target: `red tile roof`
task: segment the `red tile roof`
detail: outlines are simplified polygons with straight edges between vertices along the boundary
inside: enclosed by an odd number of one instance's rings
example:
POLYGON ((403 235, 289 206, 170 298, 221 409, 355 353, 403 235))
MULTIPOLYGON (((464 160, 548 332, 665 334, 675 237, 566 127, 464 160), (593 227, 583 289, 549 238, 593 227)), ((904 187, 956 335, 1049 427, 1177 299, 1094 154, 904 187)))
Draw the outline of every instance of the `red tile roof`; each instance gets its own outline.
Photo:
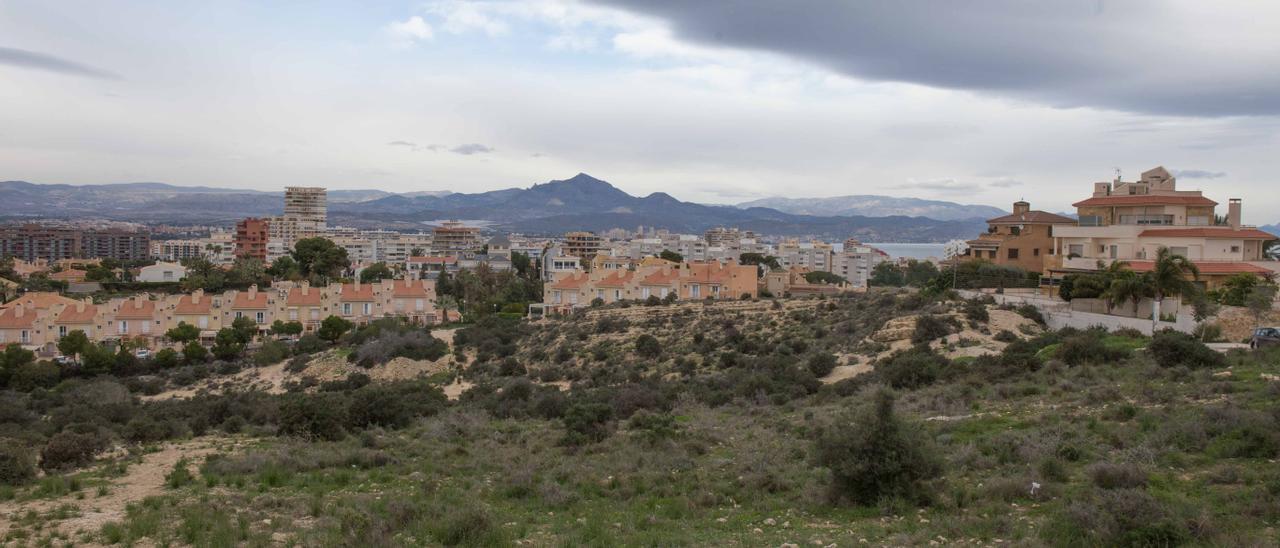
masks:
POLYGON ((718 263, 694 263, 689 265, 689 281, 703 283, 722 283, 730 279, 731 271, 729 267, 723 266, 718 263))
POLYGON ((322 303, 322 296, 320 288, 303 287, 290 289, 286 301, 286 306, 320 306, 322 303))
MULTIPOLYGON (((1253 264, 1241 262, 1194 262, 1202 275, 1216 275, 1246 273, 1264 274, 1268 275, 1273 273, 1273 271, 1253 264)), ((1154 261, 1128 261, 1129 267, 1136 272, 1144 272, 1151 271, 1154 266, 1154 261)))
POLYGON ((1071 218, 1043 211, 1036 210, 1020 214, 1012 214, 987 220, 988 224, 1020 224, 1024 223, 1033 224, 1076 224, 1076 220, 1071 218))
POLYGON ((1176 205, 1199 206, 1214 206, 1218 203, 1202 196, 1174 195, 1128 195, 1124 196, 1114 196, 1092 197, 1072 205, 1075 207, 1108 206, 1149 205, 1176 205))
POLYGON ((1208 226, 1201 228, 1167 229, 1148 229, 1140 233, 1139 237, 1177 237, 1223 239, 1250 239, 1273 240, 1280 238, 1274 235, 1258 229, 1232 229, 1228 227, 1213 228, 1208 226))
POLYGON ((554 281, 549 287, 553 289, 578 289, 588 281, 588 276, 584 274, 580 275, 576 274, 571 274, 554 281))
POLYGON ((635 273, 631 271, 627 271, 625 272, 617 272, 609 275, 600 280, 596 284, 597 287, 623 287, 634 278, 635 273))
POLYGON ((24 308, 22 317, 17 316, 17 309, 14 307, 6 309, 0 309, 0 329, 28 329, 32 327, 37 316, 36 311, 24 308))
POLYGON ((268 293, 259 290, 252 299, 248 291, 237 292, 232 303, 231 308, 236 309, 264 309, 268 308, 268 293))
POLYGON ((405 297, 424 298, 429 296, 425 284, 428 283, 424 280, 395 280, 393 283, 392 293, 393 297, 405 297))
POLYGON ((662 269, 655 272, 642 279, 640 285, 661 286, 668 286, 679 278, 679 272, 673 269, 671 270, 662 269))
POLYGON ((340 301, 349 302, 365 302, 374 301, 374 287, 370 284, 362 284, 356 287, 356 284, 342 284, 340 292, 340 301))
POLYGON ((208 295, 201 296, 198 302, 194 300, 193 295, 182 295, 175 306, 174 314, 183 315, 199 315, 211 313, 212 300, 208 295))
POLYGON ((31 292, 7 303, 0 305, 0 309, 9 308, 20 304, 29 310, 36 309, 48 309, 57 304, 61 304, 74 306, 77 302, 76 300, 64 297, 53 292, 31 292))
POLYGON ((457 257, 451 256, 437 257, 416 256, 408 258, 408 263, 439 264, 452 264, 457 262, 457 257))
POLYGON ((154 316, 155 308, 155 304, 153 301, 135 298, 127 300, 121 303, 115 315, 117 318, 136 319, 149 319, 154 316))
POLYGON ((97 307, 93 305, 85 305, 82 310, 78 310, 78 305, 72 305, 64 308, 55 321, 55 323, 62 324, 75 324, 92 323, 96 317, 97 311, 97 307))
POLYGON ((76 269, 68 269, 53 273, 48 276, 50 280, 67 281, 75 281, 84 280, 88 271, 76 269))

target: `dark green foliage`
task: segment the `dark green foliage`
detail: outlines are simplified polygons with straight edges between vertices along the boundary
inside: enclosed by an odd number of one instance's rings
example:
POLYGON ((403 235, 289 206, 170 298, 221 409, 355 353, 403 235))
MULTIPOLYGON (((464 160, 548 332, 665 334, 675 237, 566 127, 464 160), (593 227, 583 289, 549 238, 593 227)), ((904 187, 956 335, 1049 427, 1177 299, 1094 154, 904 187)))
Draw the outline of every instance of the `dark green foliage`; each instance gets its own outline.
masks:
POLYGON ((180 322, 177 326, 166 331, 165 337, 174 342, 184 344, 199 339, 199 328, 185 322, 180 322))
POLYGON ((1046 322, 1041 312, 1033 305, 1025 304, 1016 307, 1014 311, 1021 316, 1031 320, 1042 326, 1046 325, 1046 322))
POLYGON ((156 353, 152 359, 152 365, 159 369, 170 369, 176 367, 180 360, 178 352, 171 348, 163 348, 156 353))
POLYGON ((436 414, 445 407, 446 399, 441 390, 424 382, 415 382, 394 385, 370 384, 352 392, 347 415, 349 425, 356 429, 377 426, 388 428, 401 428, 408 425, 414 418, 436 414))
POLYGON ((816 353, 810 356, 806 363, 808 370, 816 377, 824 377, 829 374, 835 368, 837 361, 836 357, 832 354, 823 352, 824 353, 816 353))
POLYGON ((339 246, 327 238, 319 237, 301 239, 296 242, 290 256, 297 265, 298 270, 303 277, 313 278, 325 284, 329 279, 339 276, 350 264, 346 249, 339 246))
POLYGON ((210 352, 217 358, 223 360, 234 360, 243 352, 245 343, 241 341, 241 339, 234 328, 223 328, 218 331, 215 337, 215 343, 210 352))
POLYGON ((253 341, 258 333, 258 325, 253 319, 247 316, 242 316, 234 319, 230 328, 235 332, 237 340, 242 344, 247 344, 253 341))
POLYGON ((684 257, 679 253, 668 249, 664 249, 658 256, 659 258, 676 263, 681 263, 684 261, 684 257))
POLYGON ((309 354, 320 352, 324 350, 327 346, 324 340, 314 334, 307 334, 300 337, 294 348, 296 352, 300 353, 309 354))
POLYGON ((320 338, 331 343, 335 342, 347 332, 355 326, 352 322, 340 317, 334 315, 330 315, 323 320, 316 334, 320 338))
POLYGON ((642 357, 651 358, 656 358, 662 354, 662 347, 660 342, 653 336, 647 333, 639 336, 635 342, 635 352, 642 357))
POLYGON ((92 462, 96 454, 106 448, 107 440, 95 433, 80 433, 68 431, 63 431, 50 438, 41 452, 40 467, 47 472, 61 470, 83 466, 92 462))
POLYGON ((395 274, 385 262, 377 262, 361 270, 360 275, 360 281, 363 283, 375 283, 385 279, 391 279, 395 274))
POLYGON ((345 437, 344 425, 347 421, 346 408, 342 396, 335 394, 318 394, 314 395, 290 394, 281 403, 280 410, 279 427, 282 434, 297 436, 307 439, 328 440, 336 440, 345 437))
POLYGON ((1172 330, 1162 330, 1154 335, 1146 350, 1161 367, 1215 368, 1225 366, 1226 360, 1222 354, 1209 348, 1193 336, 1172 330))
POLYGON ((1178 546, 1191 539, 1186 523, 1170 505, 1139 489, 1109 489, 1092 491, 1067 502, 1059 513, 1042 532, 1044 539, 1058 546, 1084 547, 1095 546, 1154 547, 1178 546))
POLYGON ((1097 487, 1104 489, 1123 489, 1144 487, 1148 480, 1148 474, 1136 465, 1126 463, 1122 464, 1099 462, 1091 466, 1087 469, 1090 478, 1097 487))
POLYGON ((77 357, 81 354, 92 344, 83 330, 72 330, 58 340, 57 347, 59 352, 65 356, 77 357))
POLYGON ((929 314, 918 317, 911 338, 912 343, 916 344, 925 343, 944 337, 950 334, 952 325, 945 317, 929 314))
POLYGON ((282 320, 275 320, 269 329, 270 333, 277 336, 284 335, 296 336, 301 334, 304 330, 304 326, 301 322, 295 321, 286 322, 282 320))
POLYGON ((41 361, 29 361, 12 369, 9 381, 10 388, 23 392, 28 392, 37 388, 51 389, 60 381, 61 374, 59 366, 49 361, 41 361))
POLYGON ((392 331, 383 331, 379 337, 359 345, 348 357, 349 361, 356 363, 362 367, 368 368, 383 364, 395 358, 400 357, 416 360, 436 360, 448 354, 448 345, 443 341, 422 330, 411 330, 402 332, 392 331))
POLYGON ((965 300, 963 311, 967 319, 978 322, 989 322, 990 316, 986 305, 983 301, 976 299, 965 300))
POLYGON ((932 440, 916 425, 904 421, 895 414, 893 396, 884 390, 876 393, 873 403, 855 411, 842 413, 835 422, 820 429, 814 443, 813 454, 817 464, 831 470, 830 496, 833 502, 849 502, 861 505, 871 505, 889 497, 898 497, 918 503, 929 496, 923 482, 941 475, 943 465, 932 440))
POLYGON ((198 342, 193 341, 187 344, 183 349, 182 353, 185 360, 188 364, 196 364, 206 362, 208 355, 208 350, 198 342))
POLYGON ((913 389, 931 384, 939 379, 950 365, 950 361, 945 357, 938 354, 925 345, 918 345, 910 349, 896 353, 875 364, 875 370, 882 380, 891 387, 901 389, 913 389))
POLYGON ((13 486, 24 485, 35 479, 36 474, 34 460, 29 451, 16 440, 0 438, 0 486, 13 486))
POLYGON ((268 340, 254 353, 253 358, 254 364, 260 366, 265 366, 281 362, 289 357, 289 347, 283 343, 272 340, 268 340))
POLYGON ((583 445, 600 441, 609 436, 609 422, 612 417, 613 408, 607 404, 594 402, 572 403, 565 412, 562 420, 566 432, 562 441, 567 445, 583 445))
POLYGON ((1109 346, 1104 342, 1105 331, 1091 329, 1064 338, 1056 354, 1058 358, 1071 365, 1092 364, 1112 364, 1120 362, 1130 356, 1131 352, 1126 348, 1109 346))
POLYGON ((829 272, 823 271, 812 271, 804 274, 804 278, 808 283, 815 284, 828 284, 837 285, 847 283, 847 279, 829 272))

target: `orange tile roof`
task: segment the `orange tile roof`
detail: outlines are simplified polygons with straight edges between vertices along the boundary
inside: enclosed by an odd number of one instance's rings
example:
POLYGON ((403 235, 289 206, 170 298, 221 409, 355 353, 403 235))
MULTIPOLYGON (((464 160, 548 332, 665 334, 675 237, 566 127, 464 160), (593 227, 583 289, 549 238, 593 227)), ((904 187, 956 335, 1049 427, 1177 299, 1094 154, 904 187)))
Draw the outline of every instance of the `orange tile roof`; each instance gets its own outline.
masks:
POLYGON ((427 297, 428 293, 425 286, 425 280, 395 280, 393 283, 393 297, 415 297, 420 298, 427 297))
POLYGON ((359 302, 374 301, 374 287, 370 284, 362 284, 358 286, 355 284, 342 284, 339 296, 341 301, 350 302, 359 302))
POLYGON ((415 256, 408 259, 409 263, 441 264, 451 264, 457 262, 457 257, 451 256, 438 257, 420 256, 415 256))
POLYGON ((55 323, 62 324, 76 324, 91 323, 95 320, 97 312, 97 306, 86 304, 82 310, 78 310, 78 305, 73 305, 65 307, 55 320, 55 323))
POLYGON ((588 276, 586 275, 571 274, 554 281, 549 287, 553 289, 577 289, 583 286, 588 280, 588 276))
MULTIPOLYGON (((1245 273, 1250 273, 1270 275, 1273 271, 1253 264, 1241 262, 1194 262, 1202 275, 1215 275, 1245 273)), ((1154 261, 1128 261, 1129 267, 1136 272, 1144 272, 1151 271, 1154 267, 1154 261)))
POLYGON ((182 295, 175 306, 174 314, 185 315, 197 315, 210 313, 212 305, 212 299, 206 295, 201 297, 198 303, 194 301, 193 295, 182 295))
POLYGON ((1139 237, 1180 237, 1222 239, 1252 239, 1271 240, 1280 239, 1275 235, 1256 229, 1232 229, 1228 227, 1215 228, 1209 227, 1199 228, 1169 229, 1148 229, 1140 233, 1139 237))
POLYGON ((52 280, 65 281, 73 281, 85 279, 88 271, 76 269, 68 269, 50 274, 48 278, 52 280))
POLYGON ((12 308, 0 309, 0 329, 17 329, 32 328, 37 315, 36 311, 28 309, 24 309, 23 315, 18 318, 16 307, 12 308))
POLYGON ((671 270, 659 270, 647 276, 640 281, 641 285, 660 286, 669 286, 671 283, 679 278, 679 272, 673 269, 671 270))
POLYGON ((1177 205, 1200 206, 1216 206, 1217 202, 1202 196, 1170 195, 1127 195, 1125 196, 1114 196, 1092 197, 1074 204, 1073 207, 1107 206, 1148 205, 1177 205))
POLYGON ((61 304, 75 306, 76 300, 64 297, 53 292, 32 292, 26 294, 19 298, 4 304, 0 305, 0 309, 9 308, 20 304, 29 310, 36 309, 42 310, 50 308, 57 304, 61 304))
POLYGON ((987 220, 988 224, 1017 224, 1021 223, 1038 224, 1075 224, 1077 221, 1071 218, 1043 211, 1035 210, 1022 214, 1012 214, 987 220))
POLYGON ((300 288, 292 288, 288 294, 286 301, 286 306, 320 306, 322 303, 322 296, 320 288, 300 288))
POLYGON ((139 299, 128 299, 121 303, 115 315, 118 318, 135 319, 151 319, 154 315, 155 309, 155 305, 154 301, 139 299))
POLYGON ((611 274, 598 281, 595 286, 602 287, 623 287, 634 278, 634 272, 630 271, 620 272, 611 274))
POLYGON ((721 266, 717 263, 696 263, 689 265, 690 274, 689 281, 704 283, 722 283, 726 281, 730 278, 730 268, 721 266))
POLYGON ((268 308, 268 293, 259 290, 256 295, 252 299, 248 291, 241 291, 236 294, 231 306, 234 309, 264 309, 268 308))

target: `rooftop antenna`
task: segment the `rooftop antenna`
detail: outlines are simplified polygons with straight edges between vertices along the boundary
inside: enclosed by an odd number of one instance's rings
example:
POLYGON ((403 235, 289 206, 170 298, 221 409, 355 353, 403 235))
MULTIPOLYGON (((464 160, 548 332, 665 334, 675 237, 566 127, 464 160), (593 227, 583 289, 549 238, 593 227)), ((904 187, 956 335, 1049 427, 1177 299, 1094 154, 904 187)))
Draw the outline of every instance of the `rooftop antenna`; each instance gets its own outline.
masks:
POLYGON ((1116 178, 1116 182, 1120 182, 1122 179, 1122 175, 1121 168, 1119 167, 1115 167, 1114 170, 1115 170, 1116 178))

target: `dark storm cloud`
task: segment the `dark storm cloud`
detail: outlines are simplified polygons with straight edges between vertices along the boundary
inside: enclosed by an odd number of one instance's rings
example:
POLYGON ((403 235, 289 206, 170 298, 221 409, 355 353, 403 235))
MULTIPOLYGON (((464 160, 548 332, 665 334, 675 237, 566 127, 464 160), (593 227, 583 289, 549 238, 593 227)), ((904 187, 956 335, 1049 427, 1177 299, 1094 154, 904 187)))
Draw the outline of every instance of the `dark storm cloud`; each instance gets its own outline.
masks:
POLYGON ((1225 2, 1211 4, 1213 19, 1183 3, 1161 0, 1038 2, 1023 0, 899 0, 832 2, 828 0, 592 0, 668 20, 678 37, 709 45, 769 51, 812 61, 860 79, 914 83, 943 88, 988 92, 1060 107, 1092 107, 1144 113, 1204 116, 1280 114, 1280 73, 1267 67, 1280 66, 1280 40, 1260 27, 1270 7, 1258 4, 1225 2))
POLYGON ((118 75, 88 65, 42 53, 13 48, 0 47, 0 65, 7 65, 25 68, 49 71, 69 75, 105 79, 119 79, 118 75))

